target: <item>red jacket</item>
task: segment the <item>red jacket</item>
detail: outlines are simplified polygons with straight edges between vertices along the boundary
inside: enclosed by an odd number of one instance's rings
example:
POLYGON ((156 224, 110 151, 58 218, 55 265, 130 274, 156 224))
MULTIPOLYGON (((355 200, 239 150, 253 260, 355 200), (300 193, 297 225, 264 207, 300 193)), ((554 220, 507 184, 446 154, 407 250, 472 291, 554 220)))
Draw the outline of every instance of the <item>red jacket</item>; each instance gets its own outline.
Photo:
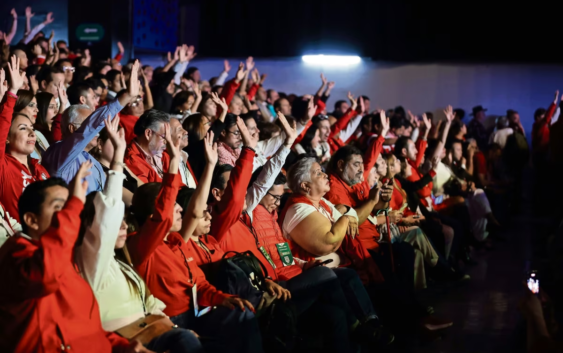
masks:
MULTIPOLYGON (((302 270, 300 266, 296 264, 292 265, 284 266, 276 244, 281 244, 287 242, 277 221, 278 216, 276 211, 269 213, 265 207, 259 204, 253 211, 253 217, 252 224, 254 232, 260 245, 263 246, 270 256, 276 267, 274 270, 274 275, 269 276, 278 280, 287 281, 296 276, 301 274, 302 270)), ((270 269, 270 265, 265 267, 270 269)))
MULTIPOLYGON (((364 163, 364 181, 353 186, 349 186, 344 180, 337 175, 332 173, 329 177, 330 181, 330 190, 324 197, 334 204, 342 204, 350 206, 354 208, 368 200, 370 189, 367 180, 368 176, 378 157, 381 152, 382 146, 385 140, 381 135, 372 144, 370 148, 366 153, 364 163)), ((379 246, 380 235, 375 224, 368 219, 359 226, 359 234, 358 238, 365 248, 372 250, 377 250, 379 246)))
POLYGON ((132 115, 128 115, 120 114, 120 126, 124 129, 126 142, 129 145, 136 136, 134 132, 134 127, 139 118, 139 117, 132 115))
POLYGON ((163 301, 166 305, 165 313, 169 316, 176 316, 189 310, 192 306, 192 287, 197 283, 198 305, 203 306, 219 305, 227 295, 219 291, 208 282, 193 257, 189 256, 190 250, 179 233, 169 233, 173 222, 173 212, 178 190, 180 176, 176 174, 165 174, 160 192, 157 198, 154 213, 142 226, 139 231, 128 238, 127 245, 134 265, 147 284, 153 295, 163 301))
POLYGON ((549 150, 550 132, 551 121, 557 107, 555 103, 551 103, 545 115, 544 119, 537 121, 533 123, 532 132, 532 149, 534 153, 541 154, 547 154, 548 150, 549 150))
MULTIPOLYGON (((231 80, 227 81, 224 86, 218 99, 225 98, 226 105, 229 106, 237 90, 240 86, 240 83, 235 82, 235 78, 231 80)), ((217 109, 217 116, 219 116, 222 112, 222 108, 218 104, 217 109)))
POLYGON ((260 84, 255 83, 248 89, 247 96, 248 100, 251 101, 253 100, 257 92, 260 87, 260 84))
MULTIPOLYGON (((422 164, 422 160, 427 147, 427 140, 418 139, 416 145, 418 152, 416 162, 408 159, 408 163, 412 166, 412 174, 407 179, 408 181, 415 182, 421 179, 424 175, 419 170, 420 165, 422 164)), ((432 193, 433 183, 431 182, 417 191, 420 197, 421 204, 428 207, 428 202, 426 198, 431 196, 432 193)))
POLYGON ((53 139, 53 142, 49 141, 50 143, 54 143, 62 140, 62 133, 61 124, 62 116, 61 114, 57 114, 57 115, 53 120, 53 122, 51 128, 51 135, 53 139))
MULTIPOLYGON (((362 244, 357 237, 353 238, 347 234, 342 241, 340 246, 336 252, 341 256, 342 260, 340 267, 350 267, 356 270, 360 278, 364 284, 373 283, 383 283, 384 279, 376 264, 367 250, 362 244)), ((303 195, 293 194, 288 200, 282 213, 280 219, 281 224, 289 207, 296 203, 304 203, 312 205, 311 201, 303 195)), ((316 256, 307 252, 296 243, 292 241, 289 241, 294 256, 306 261, 312 261, 316 256)), ((319 204, 330 214, 332 214, 332 210, 322 199, 319 204)))
POLYGON ((4 99, 4 103, 0 108, 0 197, 0 201, 13 218, 20 222, 18 208, 18 201, 23 191, 29 184, 38 180, 45 180, 50 177, 46 169, 42 166, 38 160, 32 158, 28 158, 28 162, 31 168, 31 171, 18 160, 6 152, 6 144, 11 124, 14 107, 16 100, 11 94, 7 92, 4 99))
POLYGON ((213 209, 214 215, 210 233, 214 235, 223 251, 235 251, 240 252, 251 251, 254 255, 266 268, 269 276, 275 278, 276 276, 273 268, 258 248, 260 246, 252 228, 248 226, 248 215, 242 215, 243 208, 245 201, 247 187, 250 181, 252 175, 253 163, 255 152, 247 148, 243 148, 234 168, 231 173, 227 186, 221 200, 213 209))
POLYGON ((73 262, 73 249, 78 236, 80 225, 80 214, 83 208, 83 202, 71 196, 62 210, 54 214, 51 226, 38 241, 21 234, 9 238, 0 249, 0 278, 5 285, 0 290, 0 352, 54 352, 69 351, 98 353, 123 351, 128 345, 128 340, 113 333, 106 332, 102 329, 99 308, 95 297, 88 283, 82 278, 73 262))
MULTIPOLYGON (((147 162, 144 151, 140 147, 134 139, 128 146, 125 155, 124 161, 127 166, 135 176, 144 183, 155 182, 162 182, 162 178, 160 174, 147 162)), ((163 153, 162 160, 163 170, 167 170, 166 166, 168 162, 167 159, 167 154, 163 153)))

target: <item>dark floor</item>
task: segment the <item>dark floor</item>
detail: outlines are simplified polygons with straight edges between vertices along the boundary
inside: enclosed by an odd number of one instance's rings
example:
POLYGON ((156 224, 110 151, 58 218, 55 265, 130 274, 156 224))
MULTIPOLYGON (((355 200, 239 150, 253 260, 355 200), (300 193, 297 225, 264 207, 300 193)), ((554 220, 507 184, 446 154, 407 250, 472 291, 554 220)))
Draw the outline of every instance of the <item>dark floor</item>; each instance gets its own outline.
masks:
POLYGON ((523 323, 518 311, 517 304, 523 293, 522 288, 525 275, 529 269, 532 256, 531 234, 537 234, 546 222, 538 217, 528 216, 532 212, 524 212, 521 216, 513 217, 508 228, 504 234, 507 238, 507 242, 496 242, 492 251, 478 251, 473 254, 477 264, 465 269, 473 278, 463 286, 428 293, 430 303, 434 305, 437 315, 451 320, 455 323, 440 340, 422 347, 418 352, 427 353, 468 353, 507 352, 520 353, 525 343, 521 340, 526 336, 522 328, 523 323))

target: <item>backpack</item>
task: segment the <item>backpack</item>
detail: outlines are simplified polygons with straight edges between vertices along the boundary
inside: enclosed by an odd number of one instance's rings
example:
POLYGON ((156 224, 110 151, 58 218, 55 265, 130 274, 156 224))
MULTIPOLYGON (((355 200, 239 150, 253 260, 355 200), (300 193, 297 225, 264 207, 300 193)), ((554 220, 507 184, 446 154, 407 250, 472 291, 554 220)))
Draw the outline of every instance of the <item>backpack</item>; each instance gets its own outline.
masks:
POLYGON ((286 302, 280 301, 275 301, 259 319, 262 336, 264 351, 270 353, 288 353, 293 351, 298 341, 297 328, 297 312, 295 306, 290 299, 286 302))
POLYGON ((267 272, 262 263, 249 251, 241 253, 230 251, 225 253, 222 259, 216 276, 215 283, 216 288, 226 293, 236 295, 247 300, 256 308, 258 308, 266 290, 266 284, 265 279, 267 272), (236 255, 226 258, 231 253, 236 255))

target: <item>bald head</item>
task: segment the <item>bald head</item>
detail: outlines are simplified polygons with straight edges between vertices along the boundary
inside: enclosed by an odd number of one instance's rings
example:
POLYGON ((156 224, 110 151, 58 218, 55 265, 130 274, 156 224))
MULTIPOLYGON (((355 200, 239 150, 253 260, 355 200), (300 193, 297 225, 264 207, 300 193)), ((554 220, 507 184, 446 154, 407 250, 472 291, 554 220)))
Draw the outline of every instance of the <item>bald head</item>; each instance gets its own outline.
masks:
POLYGON ((20 59, 20 69, 26 70, 25 69, 27 68, 28 64, 28 59, 26 54, 25 51, 24 51, 20 49, 15 49, 13 52, 13 53, 16 57, 20 59))

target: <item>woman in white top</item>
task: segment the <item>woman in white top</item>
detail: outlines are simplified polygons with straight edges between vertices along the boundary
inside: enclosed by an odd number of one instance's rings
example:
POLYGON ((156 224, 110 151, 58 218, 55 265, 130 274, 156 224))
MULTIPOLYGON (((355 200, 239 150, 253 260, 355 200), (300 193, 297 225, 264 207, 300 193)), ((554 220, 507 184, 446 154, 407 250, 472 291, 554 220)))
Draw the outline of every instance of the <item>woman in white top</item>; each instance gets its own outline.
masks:
MULTIPOLYGON (((82 215, 82 245, 78 240, 76 256, 76 261, 84 277, 92 287, 99 304, 103 328, 107 331, 116 331, 149 314, 164 316, 163 310, 166 306, 148 291, 147 286, 131 265, 125 244, 127 235, 127 225, 124 219, 125 206, 122 200, 123 170, 123 161, 126 145, 123 129, 119 130, 119 116, 113 119, 105 122, 111 142, 114 146, 114 154, 104 191, 93 193, 88 196, 82 215)), ((175 328, 153 339, 147 346, 150 350, 175 352, 202 352, 203 348, 194 334, 187 330, 175 328)))

